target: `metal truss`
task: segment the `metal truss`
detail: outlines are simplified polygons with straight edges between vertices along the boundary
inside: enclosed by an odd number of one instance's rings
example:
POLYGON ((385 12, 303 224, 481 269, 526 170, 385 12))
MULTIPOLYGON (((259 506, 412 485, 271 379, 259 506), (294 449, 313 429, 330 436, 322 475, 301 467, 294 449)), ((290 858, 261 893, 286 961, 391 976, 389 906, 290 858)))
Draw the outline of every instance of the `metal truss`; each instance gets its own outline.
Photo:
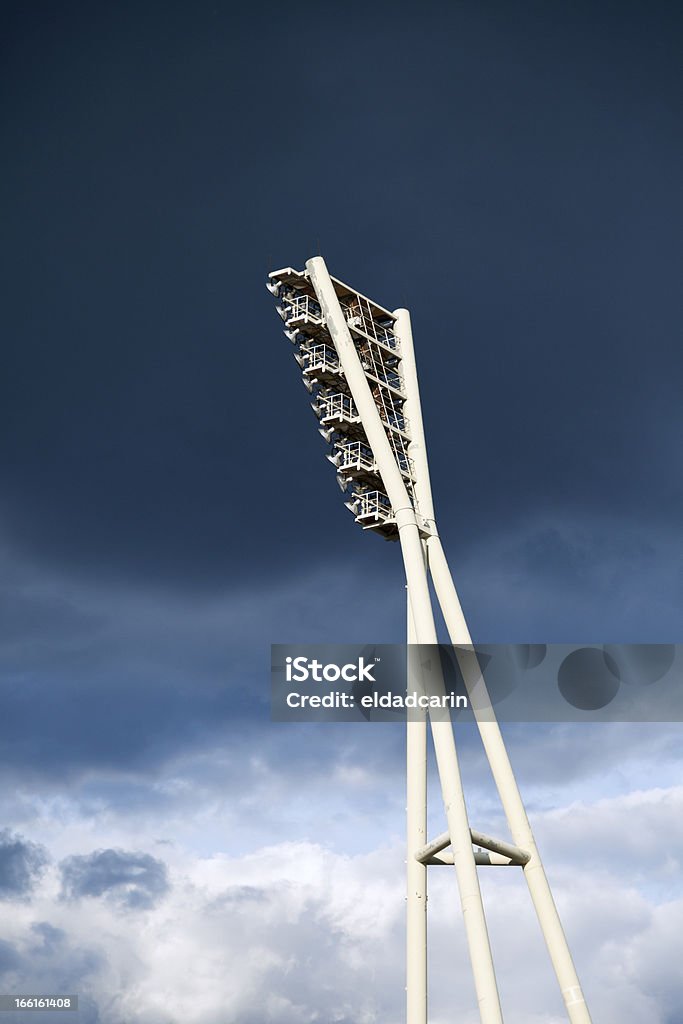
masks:
POLYGON ((591 1019, 502 737, 493 713, 463 613, 436 527, 409 312, 403 308, 391 312, 330 275, 322 258, 314 257, 301 272, 288 267, 270 274, 268 283, 298 363, 342 490, 349 493, 346 503, 360 527, 400 543, 407 582, 409 675, 414 686, 421 686, 420 645, 436 644, 437 638, 429 586, 430 576, 470 698, 478 727, 513 842, 492 838, 470 828, 451 721, 423 719, 407 722, 407 874, 406 971, 407 1024, 427 1024, 427 867, 454 864, 482 1024, 502 1024, 503 1019, 477 870, 481 866, 517 867, 523 872, 558 981, 570 1024, 590 1024, 591 1019), (448 830, 429 842, 427 836, 427 729, 431 729, 448 830))

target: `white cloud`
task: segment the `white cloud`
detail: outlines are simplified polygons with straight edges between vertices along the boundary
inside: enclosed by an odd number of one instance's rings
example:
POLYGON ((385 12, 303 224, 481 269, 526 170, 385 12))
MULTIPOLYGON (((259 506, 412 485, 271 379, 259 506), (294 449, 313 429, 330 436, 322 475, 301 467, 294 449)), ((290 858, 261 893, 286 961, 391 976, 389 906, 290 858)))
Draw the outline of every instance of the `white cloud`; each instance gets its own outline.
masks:
MULTIPOLYGON (((104 897, 82 899, 78 907, 60 901, 56 867, 45 875, 31 903, 23 905, 3 934, 17 948, 34 983, 64 975, 78 979, 79 991, 99 1005, 102 1021, 126 1020, 136 1024, 168 1022, 275 1021, 285 1024, 296 1021, 395 1024, 403 1015, 403 847, 399 839, 365 854, 350 855, 319 842, 270 842, 243 854, 202 856, 176 842, 146 850, 169 865, 170 890, 153 908, 124 913, 104 897), (64 931, 64 941, 38 963, 28 953, 37 938, 30 925, 43 921, 64 931)), ((683 1005, 676 939, 683 917, 683 897, 668 872, 659 837, 667 829, 667 856, 682 857, 683 835, 677 826, 683 795, 680 789, 646 791, 559 808, 534 817, 534 825, 586 992, 600 1024, 672 1024, 683 1005), (665 892, 649 890, 648 868, 672 885, 665 892)), ((494 869, 480 872, 508 1024, 563 1020, 558 992, 520 872, 494 869)), ((474 1001, 455 881, 451 868, 431 871, 430 892, 433 1021, 438 1024, 454 1017, 475 1024, 474 1001)), ((3 979, 3 983, 24 981, 16 975, 3 979)))

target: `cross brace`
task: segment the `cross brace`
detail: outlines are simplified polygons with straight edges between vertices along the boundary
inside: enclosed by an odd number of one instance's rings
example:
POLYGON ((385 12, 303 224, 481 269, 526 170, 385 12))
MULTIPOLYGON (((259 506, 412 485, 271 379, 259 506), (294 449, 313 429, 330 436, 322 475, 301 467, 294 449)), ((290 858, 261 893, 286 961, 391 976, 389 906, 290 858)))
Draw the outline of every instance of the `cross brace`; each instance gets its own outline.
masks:
MULTIPOLYGON (((509 864, 523 866, 531 859, 530 853, 510 843, 492 838, 473 829, 470 829, 472 844, 499 855, 509 864)), ((415 852, 415 859, 424 864, 429 863, 431 858, 439 854, 449 846, 451 841, 449 832, 444 832, 415 852)), ((450 860, 438 860, 434 863, 454 863, 450 860)), ((480 863, 503 863, 497 860, 494 862, 488 859, 480 863)))

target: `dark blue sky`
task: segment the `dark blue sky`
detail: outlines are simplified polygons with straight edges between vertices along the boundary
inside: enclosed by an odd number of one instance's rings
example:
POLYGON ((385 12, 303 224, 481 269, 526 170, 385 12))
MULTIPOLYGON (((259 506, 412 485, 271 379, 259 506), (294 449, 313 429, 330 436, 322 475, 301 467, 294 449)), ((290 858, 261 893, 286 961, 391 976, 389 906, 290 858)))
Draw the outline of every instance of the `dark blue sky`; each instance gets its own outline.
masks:
POLYGON ((323 252, 332 272, 392 307, 406 303, 412 310, 441 528, 454 559, 504 525, 585 514, 625 517, 645 535, 680 522, 680 295, 681 253, 680 8, 665 4, 548 4, 302 5, 102 5, 8 5, 4 33, 4 368, 0 406, 3 533, 10 544, 41 563, 92 577, 216 589, 239 573, 266 578, 320 557, 331 536, 335 557, 380 567, 395 553, 355 531, 341 503, 263 280, 268 270, 323 252))
POLYGON ((0 527, 3 699, 1 758, 10 770, 56 777, 93 766, 157 768, 181 749, 195 749, 245 719, 264 729, 270 642, 399 640, 403 633, 403 585, 398 548, 360 533, 345 510, 265 281, 268 271, 323 251, 331 270, 386 305, 411 307, 440 525, 475 638, 490 641, 679 641, 683 600, 681 557, 680 279, 681 251, 680 11, 672 5, 420 5, 252 7, 136 4, 8 7, 2 67, 5 140, 3 354, 0 405, 0 527))

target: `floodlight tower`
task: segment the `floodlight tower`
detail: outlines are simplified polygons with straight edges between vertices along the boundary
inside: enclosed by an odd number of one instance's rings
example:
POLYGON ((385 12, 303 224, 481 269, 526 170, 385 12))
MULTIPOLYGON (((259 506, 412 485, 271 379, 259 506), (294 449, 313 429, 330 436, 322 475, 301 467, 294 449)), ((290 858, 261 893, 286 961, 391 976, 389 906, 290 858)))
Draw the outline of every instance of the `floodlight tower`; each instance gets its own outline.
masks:
POLYGON ((448 831, 427 842, 427 717, 407 723, 407 885, 406 972, 407 1024, 427 1024, 427 866, 454 864, 482 1024, 502 1024, 502 1014, 477 870, 482 865, 517 866, 523 870, 571 1024, 590 1024, 591 1019, 499 727, 492 712, 476 657, 465 649, 472 643, 436 526, 431 490, 409 311, 389 311, 329 274, 322 257, 313 257, 301 272, 288 267, 271 273, 268 282, 299 365, 342 489, 351 493, 346 504, 363 529, 400 542, 407 584, 408 644, 436 644, 437 637, 428 582, 429 573, 468 692, 478 698, 471 704, 513 841, 494 839, 470 828, 462 786, 453 729, 449 721, 429 719, 448 831))

